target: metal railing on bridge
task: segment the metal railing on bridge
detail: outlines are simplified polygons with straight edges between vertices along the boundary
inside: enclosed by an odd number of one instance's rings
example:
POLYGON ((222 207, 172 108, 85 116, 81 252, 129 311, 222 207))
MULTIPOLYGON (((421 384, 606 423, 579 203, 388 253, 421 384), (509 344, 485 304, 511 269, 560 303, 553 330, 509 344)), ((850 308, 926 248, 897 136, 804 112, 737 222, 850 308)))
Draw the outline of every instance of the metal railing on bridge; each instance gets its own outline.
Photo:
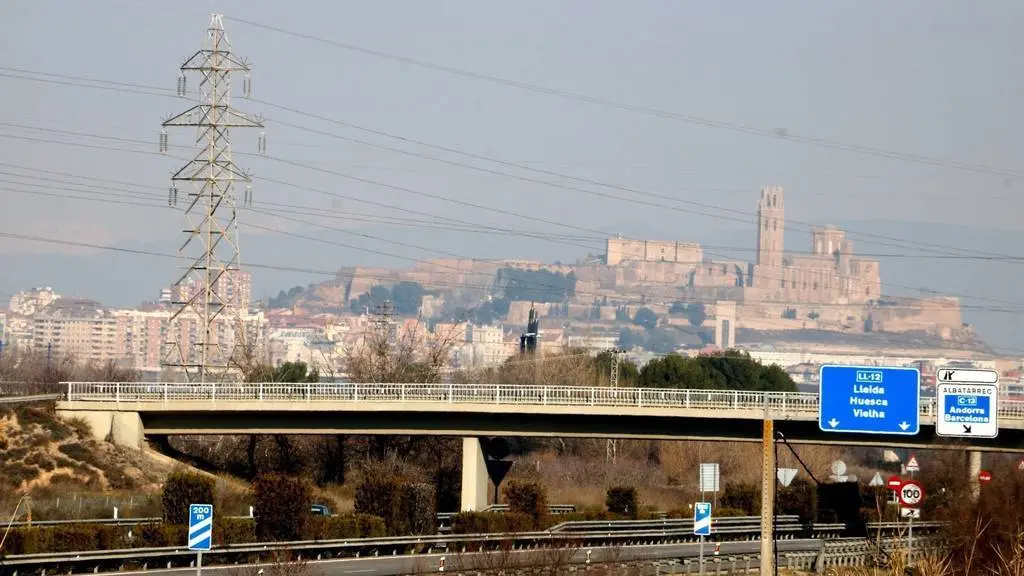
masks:
MULTIPOLYGON (((418 383, 207 383, 198 384, 162 383, 66 382, 66 399, 70 401, 151 404, 187 401, 209 403, 225 402, 382 403, 441 403, 471 405, 654 408, 749 411, 795 419, 815 420, 818 412, 818 395, 813 393, 672 389, 666 388, 630 388, 455 383, 424 384, 418 383)), ((1024 401, 1001 401, 997 409, 1000 420, 1024 420, 1024 401)), ((920 414, 927 418, 935 418, 935 398, 921 398, 920 414)))

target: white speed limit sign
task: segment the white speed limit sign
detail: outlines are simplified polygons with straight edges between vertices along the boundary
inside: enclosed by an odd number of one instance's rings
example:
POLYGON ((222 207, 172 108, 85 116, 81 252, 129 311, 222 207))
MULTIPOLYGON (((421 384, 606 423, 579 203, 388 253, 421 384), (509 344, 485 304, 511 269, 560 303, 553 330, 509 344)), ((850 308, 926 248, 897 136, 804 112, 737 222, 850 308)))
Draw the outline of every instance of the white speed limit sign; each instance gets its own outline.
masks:
POLYGON ((898 494, 901 503, 907 507, 917 507, 924 498, 925 493, 923 487, 916 482, 911 480, 904 483, 899 489, 898 494))

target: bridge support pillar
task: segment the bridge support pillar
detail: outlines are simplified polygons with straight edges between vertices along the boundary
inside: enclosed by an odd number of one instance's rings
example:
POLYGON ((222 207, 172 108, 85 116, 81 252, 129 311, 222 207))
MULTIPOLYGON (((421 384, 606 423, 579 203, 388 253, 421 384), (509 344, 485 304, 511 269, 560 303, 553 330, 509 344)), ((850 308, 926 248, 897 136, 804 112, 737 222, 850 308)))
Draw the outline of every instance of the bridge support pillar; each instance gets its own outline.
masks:
POLYGON ((979 477, 982 467, 982 452, 977 450, 971 450, 966 453, 969 491, 971 501, 976 503, 980 496, 980 481, 979 477))
POLYGON ((139 413, 135 412, 106 411, 96 410, 57 410, 56 415, 64 420, 77 419, 84 421, 87 425, 93 437, 99 441, 109 441, 118 446, 136 449, 142 448, 144 439, 143 425, 139 413))
POLYGON ((487 507, 489 478, 486 466, 483 448, 479 439, 475 437, 464 437, 463 442, 462 468, 461 503, 460 510, 465 511, 481 511, 487 507))

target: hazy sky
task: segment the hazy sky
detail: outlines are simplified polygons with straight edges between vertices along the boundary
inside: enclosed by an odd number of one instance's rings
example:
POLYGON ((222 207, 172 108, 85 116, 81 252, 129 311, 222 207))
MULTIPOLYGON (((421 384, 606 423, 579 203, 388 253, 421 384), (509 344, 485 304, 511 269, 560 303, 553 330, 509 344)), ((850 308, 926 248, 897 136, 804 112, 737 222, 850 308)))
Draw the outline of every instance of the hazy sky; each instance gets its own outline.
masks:
MULTIPOLYGON (((749 227, 760 185, 785 186, 787 219, 817 223, 877 219, 1019 231, 1024 181, 1005 174, 1018 168, 1024 120, 1018 111, 1024 80, 1017 61, 1024 39, 1013 25, 1024 19, 1024 3, 1015 0, 957 1, 562 1, 558 2, 386 1, 239 2, 7 0, 0 15, 0 87, 5 105, 0 117, 0 230, 106 244, 144 244, 174 251, 184 220, 165 205, 169 174, 182 162, 156 154, 161 119, 190 106, 189 100, 27 81, 18 69, 174 89, 180 63, 201 46, 211 11, 221 11, 235 52, 253 62, 254 95, 261 100, 387 133, 564 174, 668 196, 655 207, 632 204, 634 193, 561 180, 614 197, 602 197, 479 172, 275 124, 275 120, 541 180, 559 179, 467 158, 236 99, 238 108, 267 116, 268 159, 255 156, 257 131, 233 132, 237 162, 255 173, 255 201, 405 218, 411 215, 295 187, 304 186, 411 209, 428 221, 442 215, 487 225, 581 236, 628 221, 642 221, 683 241, 749 227), (232 16, 361 48, 668 113, 674 117, 621 109, 494 83, 300 38, 233 21, 232 16), (874 156, 705 125, 705 120, 858 146, 998 168, 980 172, 874 156), (540 223, 318 172, 289 162, 563 223, 576 229, 540 223), (150 193, 152 208, 44 196, 74 194, 98 199, 101 190, 79 191, 83 183, 110 188, 133 203, 150 193), (694 209, 689 200, 744 213, 699 208, 702 215, 664 208, 694 209), (11 124, 82 133, 76 136, 16 127, 11 124), (136 150, 141 153, 101 150, 93 146, 136 150), (67 172, 73 176, 44 174, 33 169, 67 172)), ((464 238, 430 245, 419 243, 415 227, 397 239, 422 246, 418 256, 471 252, 464 238)), ((0 254, 70 249, 4 239, 0 254)), ((246 215, 247 221, 279 229, 301 228, 270 216, 246 215)), ((324 269, 335 268, 331 247, 309 243, 324 269)), ((806 228, 791 223, 786 242, 806 246, 806 228)), ((188 146, 194 134, 181 128, 170 133, 172 145, 188 146)), ((860 240, 854 240, 859 252, 900 251, 860 240)), ((1019 246, 990 246, 992 253, 1020 254, 1019 246)), ((942 243, 957 247, 955 232, 942 243)))

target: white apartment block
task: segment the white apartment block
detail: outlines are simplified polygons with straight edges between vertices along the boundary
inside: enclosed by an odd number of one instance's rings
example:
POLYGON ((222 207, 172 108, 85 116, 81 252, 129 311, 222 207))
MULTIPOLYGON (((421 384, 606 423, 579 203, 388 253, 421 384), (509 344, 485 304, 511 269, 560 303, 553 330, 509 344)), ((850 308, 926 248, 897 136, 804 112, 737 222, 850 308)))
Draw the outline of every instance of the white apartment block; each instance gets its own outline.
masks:
POLYGON ((118 345, 118 322, 116 317, 108 310, 102 308, 98 303, 89 300, 64 298, 54 301, 44 308, 35 312, 32 319, 32 345, 36 350, 57 357, 70 357, 82 362, 91 362, 100 363, 124 359, 118 345))
POLYGON ((26 316, 30 316, 62 297, 53 291, 51 287, 37 287, 29 290, 22 291, 12 297, 9 303, 9 309, 14 313, 26 316))

